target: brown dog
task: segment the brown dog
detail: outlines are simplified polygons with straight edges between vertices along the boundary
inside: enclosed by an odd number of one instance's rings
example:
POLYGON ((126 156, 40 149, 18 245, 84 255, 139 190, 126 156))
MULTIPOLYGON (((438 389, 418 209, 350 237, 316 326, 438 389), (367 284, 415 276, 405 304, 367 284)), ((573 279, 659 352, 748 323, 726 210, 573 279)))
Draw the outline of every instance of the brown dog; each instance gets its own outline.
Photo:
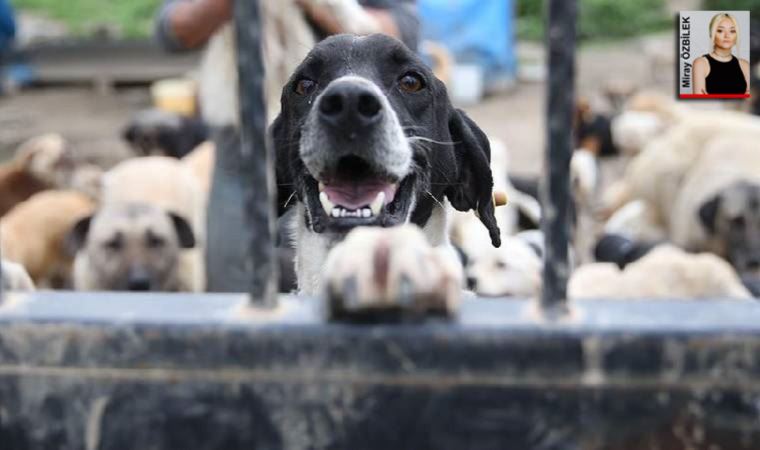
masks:
POLYGON ((0 166, 0 218, 17 204, 27 199, 36 193, 48 189, 75 189, 85 193, 93 198, 99 196, 101 169, 96 166, 77 161, 64 139, 59 134, 48 134, 30 139, 19 147, 13 159, 0 166))
POLYGON ((78 220, 91 214, 95 207, 94 202, 87 196, 79 192, 50 190, 38 193, 11 209, 0 221, 0 243, 2 247, 3 257, 23 265, 38 286, 54 288, 63 288, 71 285, 71 265, 74 257, 65 250, 64 243, 66 235, 78 220))
POLYGON ((12 160, 0 166, 0 217, 4 215, 14 206, 30 197, 37 192, 53 187, 53 180, 47 174, 51 173, 54 166, 64 152, 65 143, 60 135, 50 134, 31 139, 20 146, 12 160))

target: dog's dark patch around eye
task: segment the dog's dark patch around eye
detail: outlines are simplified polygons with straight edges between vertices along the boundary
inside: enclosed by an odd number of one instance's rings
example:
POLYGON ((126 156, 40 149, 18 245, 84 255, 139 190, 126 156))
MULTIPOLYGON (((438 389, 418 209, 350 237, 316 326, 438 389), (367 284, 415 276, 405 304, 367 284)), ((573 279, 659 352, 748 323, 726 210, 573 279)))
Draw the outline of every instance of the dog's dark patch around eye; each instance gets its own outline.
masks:
POLYGON ((736 229, 744 229, 744 228, 746 224, 746 220, 744 216, 736 216, 732 218, 731 217, 730 222, 732 227, 736 229))
POLYGON ((150 229, 146 230, 145 243, 148 248, 154 249, 158 249, 163 248, 166 242, 164 238, 156 234, 150 229))
POLYGON ((124 240, 122 232, 118 232, 103 244, 105 248, 111 251, 118 251, 122 249, 124 244, 124 240))

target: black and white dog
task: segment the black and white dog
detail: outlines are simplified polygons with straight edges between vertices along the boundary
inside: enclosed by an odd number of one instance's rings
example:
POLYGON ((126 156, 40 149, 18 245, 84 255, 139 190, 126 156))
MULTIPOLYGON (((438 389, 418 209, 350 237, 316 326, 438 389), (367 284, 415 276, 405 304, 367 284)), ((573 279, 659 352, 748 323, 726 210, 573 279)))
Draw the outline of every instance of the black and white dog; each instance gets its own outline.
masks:
POLYGON ((281 112, 270 128, 276 151, 279 212, 296 203, 296 270, 300 292, 311 296, 326 289, 346 309, 398 308, 407 299, 405 307, 429 309, 447 308, 462 288, 462 269, 448 240, 447 218, 450 205, 461 211, 474 210, 489 232, 493 246, 501 245, 492 198, 493 181, 489 166, 490 150, 486 136, 463 112, 452 107, 444 85, 416 55, 397 40, 383 35, 357 36, 343 35, 330 37, 315 46, 282 89, 281 112))

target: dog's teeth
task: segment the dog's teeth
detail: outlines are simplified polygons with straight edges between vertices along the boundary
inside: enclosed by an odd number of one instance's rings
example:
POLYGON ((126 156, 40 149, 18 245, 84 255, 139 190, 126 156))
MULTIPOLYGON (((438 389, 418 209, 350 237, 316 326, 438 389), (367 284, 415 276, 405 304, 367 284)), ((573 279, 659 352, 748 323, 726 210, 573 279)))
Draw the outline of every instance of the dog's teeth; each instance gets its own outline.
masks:
POLYGON ((325 192, 321 192, 319 196, 319 199, 325 211, 329 214, 333 211, 334 205, 329 199, 326 193, 325 192))
POLYGON ((331 215, 335 218, 341 217, 341 213, 342 209, 338 207, 332 209, 331 215))
POLYGON ((340 217, 346 217, 347 213, 348 212, 344 209, 340 209, 340 217))
POLYGON ((372 215, 372 211, 368 208, 363 208, 362 211, 361 209, 362 217, 367 218, 371 217, 372 215))
POLYGON ((370 207, 372 215, 378 216, 385 203, 385 192, 379 192, 376 197, 374 201, 371 203, 370 207))
POLYGON ((318 184, 318 188, 319 192, 323 192, 325 188, 325 187, 324 183, 320 182, 318 184))

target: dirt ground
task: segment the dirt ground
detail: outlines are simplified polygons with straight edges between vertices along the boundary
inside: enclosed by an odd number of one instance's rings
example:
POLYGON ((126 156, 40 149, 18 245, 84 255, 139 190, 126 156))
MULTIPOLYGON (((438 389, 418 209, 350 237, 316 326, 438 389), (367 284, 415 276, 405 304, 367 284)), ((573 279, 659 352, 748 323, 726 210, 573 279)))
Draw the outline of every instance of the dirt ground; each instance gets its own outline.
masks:
MULTIPOLYGON (((27 89, 13 96, 0 97, 0 159, 7 158, 18 143, 27 138, 46 132, 61 132, 84 157, 107 166, 127 156, 128 150, 119 137, 121 130, 133 112, 150 104, 147 88, 117 89, 110 94, 99 94, 89 86, 27 89)), ((536 174, 541 170, 544 139, 544 112, 545 85, 536 75, 545 70, 543 48, 537 43, 519 43, 518 58, 521 64, 520 80, 511 91, 484 99, 481 103, 465 108, 479 125, 491 136, 503 140, 508 146, 511 157, 511 171, 520 174, 536 174)), ((667 63, 667 55, 673 47, 670 35, 659 35, 609 43, 589 45, 581 48, 577 62, 577 92, 600 100, 600 87, 611 81, 624 81, 665 92, 674 92, 674 65, 667 63), (659 60, 664 48, 665 62, 659 60)))

